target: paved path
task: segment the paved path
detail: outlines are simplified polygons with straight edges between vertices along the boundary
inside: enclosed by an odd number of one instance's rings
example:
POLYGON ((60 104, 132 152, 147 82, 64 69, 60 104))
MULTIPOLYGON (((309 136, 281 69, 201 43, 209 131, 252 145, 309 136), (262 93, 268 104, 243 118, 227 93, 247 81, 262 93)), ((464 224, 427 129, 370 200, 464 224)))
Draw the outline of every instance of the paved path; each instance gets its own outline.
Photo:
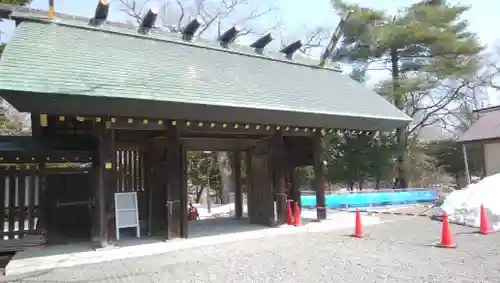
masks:
POLYGON ((220 283, 291 282, 343 282, 347 283, 388 282, 398 283, 411 282, 456 282, 487 283, 500 282, 500 233, 486 236, 472 234, 473 229, 452 225, 458 249, 441 249, 431 246, 439 241, 440 223, 421 217, 384 216, 392 222, 366 228, 367 237, 363 239, 353 239, 347 236, 350 231, 299 234, 255 240, 248 240, 243 243, 229 243, 216 246, 196 248, 166 254, 56 270, 14 278, 4 278, 10 282, 173 282, 216 282, 220 283))

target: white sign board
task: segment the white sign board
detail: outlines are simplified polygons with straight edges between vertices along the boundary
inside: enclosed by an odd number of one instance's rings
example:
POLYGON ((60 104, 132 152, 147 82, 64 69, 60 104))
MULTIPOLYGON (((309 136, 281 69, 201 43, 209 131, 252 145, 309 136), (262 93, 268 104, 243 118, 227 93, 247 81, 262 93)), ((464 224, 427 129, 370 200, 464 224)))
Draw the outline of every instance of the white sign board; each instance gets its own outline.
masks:
POLYGON ((120 228, 136 228, 136 234, 138 239, 140 236, 140 229, 138 215, 138 211, 137 196, 136 192, 127 192, 123 193, 115 193, 114 197, 115 203, 115 217, 116 235, 116 239, 119 240, 120 238, 120 228))
POLYGON ((277 203, 278 202, 274 201, 274 221, 277 222, 278 220, 278 216, 277 218, 278 213, 277 208, 277 203))

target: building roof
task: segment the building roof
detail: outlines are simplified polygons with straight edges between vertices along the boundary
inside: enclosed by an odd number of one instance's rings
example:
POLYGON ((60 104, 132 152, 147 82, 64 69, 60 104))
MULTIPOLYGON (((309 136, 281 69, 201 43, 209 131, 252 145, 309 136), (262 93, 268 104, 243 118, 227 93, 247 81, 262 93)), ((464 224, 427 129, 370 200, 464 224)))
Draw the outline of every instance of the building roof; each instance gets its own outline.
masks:
POLYGON ((459 138, 459 142, 464 142, 462 143, 471 142, 476 142, 492 140, 500 140, 500 108, 492 109, 494 108, 488 108, 489 111, 479 112, 480 116, 478 120, 459 138))
POLYGON ((489 106, 484 108, 473 110, 474 113, 479 113, 479 114, 491 112, 496 111, 500 111, 500 105, 495 105, 493 106, 489 106))
POLYGON ((215 43, 199 40, 184 42, 179 34, 153 33, 149 35, 139 35, 135 29, 111 25, 92 27, 83 21, 67 19, 52 21, 21 14, 25 18, 7 46, 0 60, 0 94, 20 111, 62 114, 107 115, 223 121, 275 124, 299 126, 378 130, 390 130, 411 122, 410 118, 376 93, 336 71, 318 67, 310 61, 287 60, 281 54, 261 55, 253 53, 250 48, 232 45, 227 50, 215 43))

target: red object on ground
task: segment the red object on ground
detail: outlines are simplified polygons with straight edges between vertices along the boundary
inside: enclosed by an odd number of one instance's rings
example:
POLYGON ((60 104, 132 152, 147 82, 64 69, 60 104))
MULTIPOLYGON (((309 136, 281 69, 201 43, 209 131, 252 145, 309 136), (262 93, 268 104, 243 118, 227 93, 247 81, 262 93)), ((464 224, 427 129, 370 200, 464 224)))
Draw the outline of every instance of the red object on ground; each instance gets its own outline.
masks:
POLYGON ((355 221, 355 230, 353 235, 352 236, 357 238, 361 238, 365 236, 364 235, 362 225, 360 212, 358 208, 356 208, 355 221))
POLYGON ((480 210, 480 226, 479 233, 485 235, 490 234, 491 232, 488 221, 487 215, 485 210, 484 205, 481 205, 480 210))
POLYGON ((448 215, 443 210, 442 221, 442 232, 441 241, 438 247, 445 248, 453 248, 457 247, 453 244, 452 234, 450 230, 448 219, 448 215))
POLYGON ((286 223, 289 225, 293 225, 293 218, 292 213, 291 202, 289 199, 287 202, 286 219, 286 223))
POLYGON ((300 226, 301 224, 301 213, 298 203, 295 203, 294 220, 294 225, 296 226, 300 226))
POLYGON ((192 206, 188 208, 188 221, 193 221, 199 219, 199 214, 197 208, 193 206, 192 206))

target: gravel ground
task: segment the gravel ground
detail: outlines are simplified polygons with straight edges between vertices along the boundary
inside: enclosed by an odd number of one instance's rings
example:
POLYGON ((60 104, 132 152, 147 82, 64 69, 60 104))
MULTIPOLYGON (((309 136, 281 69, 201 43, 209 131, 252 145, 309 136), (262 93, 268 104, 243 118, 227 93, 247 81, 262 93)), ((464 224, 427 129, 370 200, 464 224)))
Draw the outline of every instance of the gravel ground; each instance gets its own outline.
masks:
POLYGON ((56 270, 15 278, 3 278, 12 282, 188 282, 248 283, 262 282, 320 282, 337 283, 392 282, 396 283, 413 282, 472 282, 477 283, 500 282, 500 233, 484 236, 473 234, 473 228, 451 225, 457 249, 440 249, 432 246, 439 241, 441 223, 422 217, 386 216, 382 217, 390 222, 365 228, 367 236, 363 239, 354 239, 347 236, 350 231, 340 231, 320 233, 307 233, 247 241, 243 244, 239 243, 232 243, 173 252, 166 254, 56 270))

